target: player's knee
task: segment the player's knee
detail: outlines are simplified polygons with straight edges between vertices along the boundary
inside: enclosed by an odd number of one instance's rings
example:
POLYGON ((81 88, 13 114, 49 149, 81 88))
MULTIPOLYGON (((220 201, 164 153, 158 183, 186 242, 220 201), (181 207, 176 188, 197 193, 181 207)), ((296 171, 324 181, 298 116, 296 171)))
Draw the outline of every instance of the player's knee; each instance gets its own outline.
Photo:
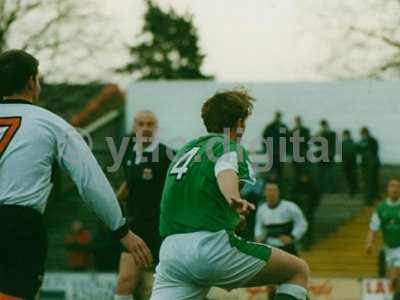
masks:
POLYGON ((295 276, 293 277, 291 281, 294 283, 304 286, 307 286, 310 275, 310 269, 307 263, 302 259, 298 259, 296 267, 297 271, 295 276))
POLYGON ((310 268, 308 264, 305 260, 301 259, 300 260, 301 266, 301 270, 302 274, 307 278, 307 281, 310 276, 311 272, 310 268))

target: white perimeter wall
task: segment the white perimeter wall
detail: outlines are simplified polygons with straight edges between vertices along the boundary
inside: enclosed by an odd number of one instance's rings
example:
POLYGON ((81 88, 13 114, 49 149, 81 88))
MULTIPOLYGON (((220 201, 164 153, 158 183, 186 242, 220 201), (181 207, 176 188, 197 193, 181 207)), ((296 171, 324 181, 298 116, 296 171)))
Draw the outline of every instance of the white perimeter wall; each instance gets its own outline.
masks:
POLYGON ((381 146, 380 152, 383 163, 400 164, 400 82, 392 81, 356 81, 321 83, 246 83, 234 84, 209 81, 145 81, 130 84, 128 90, 128 100, 126 106, 126 131, 130 130, 135 112, 146 109, 154 111, 158 115, 160 122, 160 136, 162 141, 174 147, 182 146, 186 141, 205 133, 200 114, 201 106, 205 99, 212 95, 216 91, 236 87, 246 87, 257 100, 253 114, 248 121, 248 128, 242 143, 251 150, 260 150, 260 136, 265 125, 272 120, 274 112, 278 110, 282 111, 284 122, 292 128, 294 115, 302 115, 305 124, 315 132, 319 129, 319 119, 326 118, 330 123, 332 128, 339 132, 346 128, 350 129, 355 137, 359 139, 359 128, 367 125, 378 139, 381 146))

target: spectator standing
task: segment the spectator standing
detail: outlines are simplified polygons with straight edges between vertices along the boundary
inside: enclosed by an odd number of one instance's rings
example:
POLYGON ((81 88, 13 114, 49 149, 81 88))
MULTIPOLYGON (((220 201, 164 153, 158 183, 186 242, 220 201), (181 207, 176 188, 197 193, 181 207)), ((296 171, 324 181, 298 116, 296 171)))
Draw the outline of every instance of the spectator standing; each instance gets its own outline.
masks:
POLYGON ((307 250, 311 247, 314 241, 314 226, 315 214, 319 206, 321 198, 321 193, 318 187, 315 183, 314 179, 310 171, 307 171, 300 176, 294 184, 292 191, 292 200, 299 206, 303 213, 307 221, 308 225, 308 229, 303 238, 303 248, 307 250))
POLYGON ((342 136, 342 164, 345 177, 349 193, 352 195, 357 194, 359 186, 358 185, 357 160, 358 147, 356 143, 353 139, 349 130, 344 130, 342 136))
POLYGON ((309 143, 311 136, 310 131, 307 127, 303 126, 302 120, 300 116, 295 116, 295 126, 290 134, 291 140, 291 153, 293 160, 293 164, 296 181, 307 171, 309 163, 307 159, 307 154, 309 150, 309 143))
POLYGON ((283 177, 283 161, 287 151, 288 138, 289 132, 288 128, 282 121, 282 116, 281 112, 276 112, 275 115, 274 121, 268 125, 266 127, 263 132, 263 150, 268 154, 268 158, 271 165, 271 170, 275 175, 278 181, 281 182, 283 177), (281 147, 281 139, 283 140, 284 148, 281 147))
POLYGON ((83 225, 80 221, 74 221, 71 225, 70 230, 67 234, 65 238, 65 244, 67 251, 67 263, 68 267, 71 271, 80 272, 87 271, 91 265, 91 244, 92 238, 90 233, 83 225))
POLYGON ((308 225, 308 230, 304 235, 302 240, 302 244, 304 249, 310 249, 314 241, 314 234, 315 214, 321 202, 321 191, 316 183, 314 178, 310 169, 307 169, 307 171, 303 173, 293 185, 292 194, 292 199, 300 208, 307 221, 308 225))
POLYGON ((321 150, 316 151, 317 157, 322 157, 325 159, 319 162, 318 168, 319 170, 319 183, 321 187, 321 191, 324 193, 334 193, 336 190, 336 164, 335 160, 336 152, 336 133, 330 129, 329 123, 325 120, 321 120, 320 125, 320 131, 317 136, 317 137, 324 140, 324 144, 316 143, 321 150), (323 149, 326 145, 328 149, 323 149), (327 154, 325 158, 325 153, 327 154))
POLYGON ((359 149, 361 156, 361 167, 363 182, 363 186, 365 197, 366 204, 372 205, 373 201, 379 197, 379 171, 380 167, 379 150, 379 145, 377 139, 373 137, 367 127, 363 127, 361 130, 361 140, 359 144, 359 149))

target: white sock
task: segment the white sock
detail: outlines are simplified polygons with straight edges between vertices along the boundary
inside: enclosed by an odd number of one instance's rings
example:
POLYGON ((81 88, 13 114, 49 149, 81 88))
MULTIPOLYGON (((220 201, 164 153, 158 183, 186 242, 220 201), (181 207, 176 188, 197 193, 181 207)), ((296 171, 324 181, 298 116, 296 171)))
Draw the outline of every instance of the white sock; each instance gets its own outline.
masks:
POLYGON ((283 284, 279 286, 276 292, 278 294, 285 294, 293 297, 300 300, 306 300, 307 296, 307 291, 305 288, 298 285, 290 284, 283 284))
POLYGON ((129 295, 114 295, 114 300, 134 300, 133 296, 129 295))

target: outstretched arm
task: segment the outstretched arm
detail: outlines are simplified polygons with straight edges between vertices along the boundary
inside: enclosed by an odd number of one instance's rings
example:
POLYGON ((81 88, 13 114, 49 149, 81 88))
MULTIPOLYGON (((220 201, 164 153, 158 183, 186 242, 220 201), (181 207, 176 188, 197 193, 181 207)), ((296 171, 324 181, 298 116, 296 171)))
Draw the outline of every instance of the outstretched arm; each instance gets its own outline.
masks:
POLYGON ((254 210, 255 206, 249 202, 243 199, 241 199, 239 189, 239 178, 235 170, 227 169, 220 172, 217 176, 218 185, 221 192, 224 196, 225 200, 229 203, 231 207, 237 211, 238 213, 243 215, 247 214, 250 210, 254 210))
POLYGON ((109 228, 113 231, 116 238, 120 240, 123 244, 132 254, 136 262, 140 265, 149 265, 152 259, 150 251, 141 238, 129 231, 125 218, 123 218, 121 210, 113 190, 91 151, 83 139, 75 129, 67 125, 63 125, 57 136, 57 157, 60 167, 69 173, 76 185, 83 200, 109 228))

